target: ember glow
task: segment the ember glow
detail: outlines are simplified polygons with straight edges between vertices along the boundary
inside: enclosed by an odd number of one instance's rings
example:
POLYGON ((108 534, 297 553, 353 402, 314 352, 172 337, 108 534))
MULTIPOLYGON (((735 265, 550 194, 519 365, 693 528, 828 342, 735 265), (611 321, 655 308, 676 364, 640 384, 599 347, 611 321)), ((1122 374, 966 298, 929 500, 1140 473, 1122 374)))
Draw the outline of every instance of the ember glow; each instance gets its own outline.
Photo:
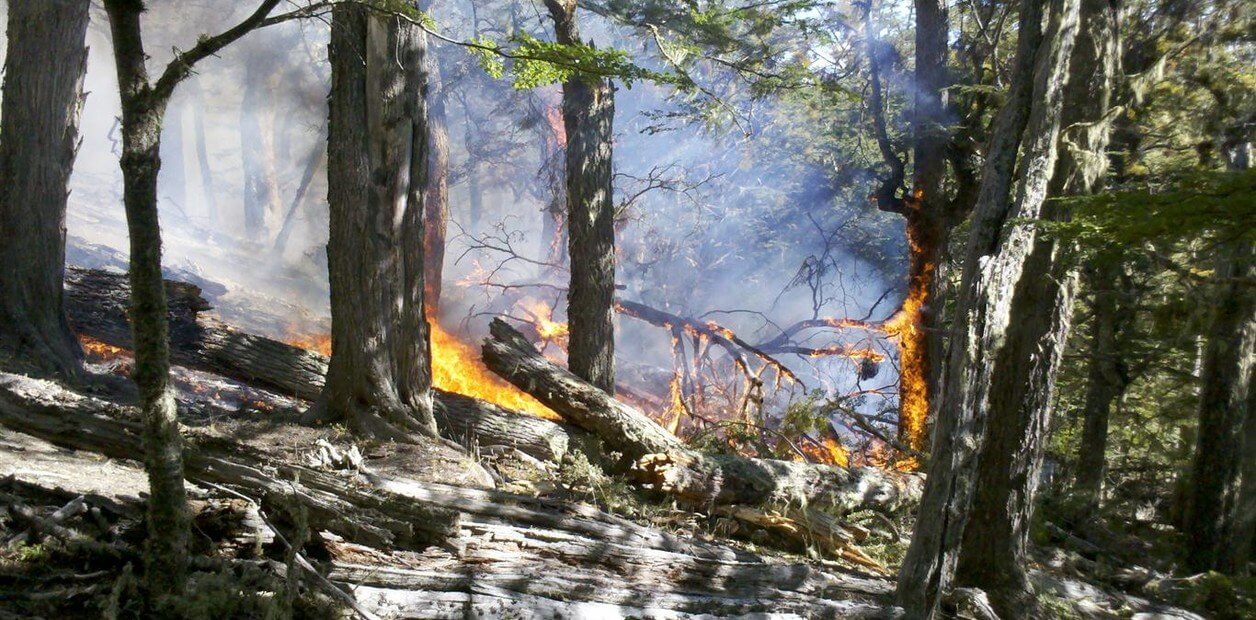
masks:
MULTIPOLYGON (((476 348, 460 340, 435 323, 430 322, 433 387, 447 391, 477 398, 504 408, 550 420, 561 420, 558 415, 535 399, 491 372, 483 365, 476 348)), ((331 338, 329 334, 313 335, 293 334, 284 339, 290 344, 329 356, 331 352, 331 338)))
POLYGON ((90 361, 98 363, 107 362, 130 357, 130 352, 126 349, 109 344, 80 333, 77 337, 87 357, 90 361))

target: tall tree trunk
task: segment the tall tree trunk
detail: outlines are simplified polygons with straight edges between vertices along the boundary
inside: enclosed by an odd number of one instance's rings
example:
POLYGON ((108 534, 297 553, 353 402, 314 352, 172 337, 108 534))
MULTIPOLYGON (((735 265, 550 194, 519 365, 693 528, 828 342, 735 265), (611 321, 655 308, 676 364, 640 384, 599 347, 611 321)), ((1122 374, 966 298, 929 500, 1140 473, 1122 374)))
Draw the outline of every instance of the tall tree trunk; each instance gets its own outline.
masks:
MULTIPOLYGON (((596 76, 577 74, 563 84, 563 119, 567 138, 566 167, 568 240, 571 274, 567 308, 570 331, 568 363, 573 373, 609 393, 614 393, 614 317, 613 302, 615 281, 614 214, 612 187, 612 133, 614 113, 614 88, 610 81, 596 76)), ((580 44, 575 12, 576 0, 545 0, 554 23, 557 42, 567 45, 580 44)))
POLYGON ((947 150, 950 137, 946 129, 945 90, 949 83, 947 72, 948 17, 946 3, 941 0, 916 0, 915 94, 912 117, 913 147, 913 187, 905 202, 904 211, 909 254, 908 287, 902 310, 904 329, 899 330, 900 366, 900 419, 898 435, 902 442, 919 452, 927 449, 926 423, 935 386, 933 380, 938 312, 934 311, 937 269, 947 242, 949 224, 944 215, 946 204, 944 190, 947 150))
POLYGON ((443 269, 446 245, 449 193, 448 183, 450 162, 450 153, 447 123, 447 106, 448 94, 442 76, 441 65, 436 56, 431 55, 429 69, 429 146, 430 150, 427 194, 424 206, 424 267, 425 305, 429 316, 438 318, 439 304, 442 289, 443 269))
POLYGON ((131 317, 135 360, 133 378, 139 390, 144 422, 145 463, 150 485, 148 508, 148 538, 146 554, 146 582, 151 595, 174 594, 182 590, 186 572, 189 525, 183 476, 182 447, 174 395, 169 383, 167 304, 161 273, 161 243, 157 199, 161 123, 169 98, 155 94, 149 84, 140 23, 142 4, 133 0, 107 0, 121 101, 123 149, 121 163, 130 248, 131 317))
POLYGON ((85 38, 90 3, 86 0, 49 0, 38 2, 13 2, 9 4, 2 108, 0 112, 0 345, 46 374, 73 379, 82 376, 82 351, 67 324, 63 306, 63 285, 65 254, 65 225, 68 184, 77 150, 79 114, 82 106, 87 54, 85 38))
POLYGON ((194 112, 194 133, 201 186, 205 203, 205 214, 208 222, 215 227, 218 223, 219 216, 216 199, 217 198, 211 165, 209 159, 205 126, 205 105, 199 79, 191 80, 192 92, 189 98, 194 112))
MULTIPOLYGON (((1016 318, 1016 328, 1008 330, 993 362, 987 401, 988 433, 979 455, 976 491, 957 566, 957 583, 984 589, 998 612, 1010 617, 1036 606, 1026 568, 1028 536, 1054 398, 1055 377, 1069 331, 1076 276, 1065 249, 1055 240, 1029 230, 1025 239, 1032 247, 1011 297, 1010 316, 1016 318)), ((1053 196, 1087 194, 1095 190, 1107 170, 1108 123, 1102 122, 1108 113, 1117 58, 1116 13, 1108 0, 1080 0, 1080 30, 1066 66, 1070 69, 1062 97, 1053 93, 1051 104, 1059 118, 1036 127, 1032 118, 1026 132, 1032 148, 1043 157, 1038 165, 1056 164, 1047 193, 1053 196), (1056 135, 1065 146, 1058 160, 1054 158, 1056 135)), ((1042 205, 1039 219, 1058 220, 1069 215, 1059 204, 1042 205)), ((1063 40, 1060 53, 1069 54, 1069 43, 1063 40)))
POLYGON ((384 438, 437 437, 432 409, 429 334, 423 305, 424 203, 427 190, 428 156, 425 92, 425 36, 418 27, 397 17, 379 15, 360 4, 335 4, 329 53, 332 67, 328 155, 330 230, 328 257, 331 290, 332 352, 322 406, 330 417, 347 417, 362 434, 384 438))
POLYGON ((271 104, 273 97, 271 81, 275 73, 274 65, 261 57, 246 63, 244 71, 243 98, 241 104, 239 127, 242 151, 243 179, 243 204, 245 233, 249 239, 260 240, 268 237, 268 216, 281 211, 273 139, 274 110, 271 104))
POLYGON ((1203 362, 1196 450, 1192 470, 1192 483, 1186 532, 1188 539, 1187 566, 1194 571, 1218 570, 1235 574, 1246 568, 1235 561, 1245 561, 1251 546, 1240 553, 1234 547, 1235 539, 1250 535, 1236 528, 1240 518, 1251 518, 1238 512, 1245 437, 1244 425, 1250 413, 1251 393, 1256 386, 1256 291, 1250 283, 1256 276, 1256 254, 1251 243, 1240 240, 1220 245, 1215 277, 1217 289, 1203 362))
POLYGON ((1122 299, 1120 268, 1117 256, 1101 257, 1088 276, 1094 297, 1091 307, 1091 333, 1088 357, 1087 384, 1082 413, 1083 421, 1082 435, 1079 446, 1075 491, 1083 507, 1083 514, 1090 513, 1099 507, 1106 473, 1106 454, 1110 412, 1113 404, 1119 400, 1127 387, 1129 379, 1125 360, 1120 348, 1123 334, 1130 321, 1128 303, 1122 299))
MULTIPOLYGON (((1064 77, 1077 23, 1077 0, 1052 0, 1046 33, 1041 31, 1043 3, 1027 0, 1022 3, 1015 79, 1007 102, 994 123, 962 276, 946 375, 941 388, 941 399, 929 472, 915 531, 899 576, 898 597, 910 618, 931 618, 935 615, 940 594, 951 587, 961 541, 976 489, 985 424, 993 411, 1005 410, 1017 400, 1013 362, 1024 349, 1020 341, 1021 317, 1013 328, 1010 317, 1023 280, 1042 276, 1041 263, 1049 267, 1053 252, 1044 258, 1032 256, 1036 243, 1035 226, 1024 221, 1040 218, 1055 160, 1064 77), (1018 152, 1023 150, 1018 178, 1013 177, 1018 152)), ((1058 329, 1058 312, 1044 311, 1030 318, 1044 333, 1058 329)), ((1031 294, 1023 303, 1040 310, 1048 307, 1031 294)))

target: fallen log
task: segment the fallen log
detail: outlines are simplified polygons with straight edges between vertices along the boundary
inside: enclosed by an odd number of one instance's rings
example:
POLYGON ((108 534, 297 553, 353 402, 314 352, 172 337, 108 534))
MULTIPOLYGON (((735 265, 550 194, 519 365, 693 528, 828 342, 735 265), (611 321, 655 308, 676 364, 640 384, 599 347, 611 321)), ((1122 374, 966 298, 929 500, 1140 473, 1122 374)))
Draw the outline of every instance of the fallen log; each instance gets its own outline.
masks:
MULTIPOLYGON (((324 355, 272 339, 246 333, 203 313, 210 308, 196 285, 166 280, 169 311, 171 360, 176 364, 216 374, 310 401, 321 395, 328 359, 324 355)), ((435 390, 434 397, 437 421, 443 436, 466 445, 514 447, 536 459, 560 462, 568 449, 569 431, 553 422, 510 411, 471 397, 435 390)), ((75 332, 129 351, 132 345, 128 315, 129 285, 124 274, 72 267, 66 273, 66 306, 71 325, 75 332)))
MULTIPOLYGON (((288 514, 296 503, 306 508, 309 523, 315 528, 327 530, 351 540, 383 547, 399 544, 418 546, 439 542, 458 532, 459 512, 415 502, 403 495, 370 488, 346 478, 299 466, 265 463, 265 459, 243 446, 234 445, 220 453, 190 441, 184 452, 185 477, 194 482, 234 486, 259 499, 268 510, 288 514)), ((134 459, 143 456, 136 410, 65 390, 54 383, 0 372, 0 424, 63 447, 96 452, 113 458, 134 459)))
POLYGON ((516 331, 501 320, 494 320, 482 349, 487 367, 575 424, 603 439, 606 449, 620 452, 631 461, 624 466, 642 483, 696 505, 793 506, 830 509, 843 512, 864 508, 894 511, 910 507, 917 503, 922 486, 922 477, 868 467, 840 467, 775 460, 701 454, 691 450, 639 410, 617 400, 544 357, 516 331))

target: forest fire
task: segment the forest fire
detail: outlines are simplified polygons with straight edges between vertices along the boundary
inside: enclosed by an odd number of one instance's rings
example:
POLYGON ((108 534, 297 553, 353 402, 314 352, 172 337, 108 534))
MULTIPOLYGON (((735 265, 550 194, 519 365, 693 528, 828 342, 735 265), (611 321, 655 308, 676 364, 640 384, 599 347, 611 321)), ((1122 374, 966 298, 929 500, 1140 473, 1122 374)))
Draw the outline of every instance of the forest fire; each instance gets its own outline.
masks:
POLYGON ((817 463, 844 467, 849 465, 850 459, 850 453, 840 442, 831 437, 826 437, 822 442, 804 441, 800 443, 799 448, 808 458, 817 463))
MULTIPOLYGON (((431 322, 432 381, 435 388, 480 399, 504 408, 551 420, 561 420, 558 415, 535 399, 492 373, 483 365, 475 348, 458 339, 436 323, 431 322)), ((331 356, 331 338, 329 334, 293 334, 284 339, 290 344, 331 356)))
POLYGON ((130 357, 130 352, 126 349, 109 344, 80 333, 77 337, 84 352, 89 360, 97 363, 110 362, 121 359, 130 357))
POLYGON ((553 309, 544 302, 531 299, 526 299, 519 302, 519 306, 530 318, 539 336, 544 342, 552 343, 565 350, 569 333, 568 323, 553 321, 553 309))
POLYGON ((886 335, 897 341, 900 353, 900 435, 911 449, 924 450, 926 422, 929 410, 928 393, 927 362, 924 344, 925 333, 922 328, 924 306, 927 289, 912 285, 900 311, 885 323, 884 327, 886 335))

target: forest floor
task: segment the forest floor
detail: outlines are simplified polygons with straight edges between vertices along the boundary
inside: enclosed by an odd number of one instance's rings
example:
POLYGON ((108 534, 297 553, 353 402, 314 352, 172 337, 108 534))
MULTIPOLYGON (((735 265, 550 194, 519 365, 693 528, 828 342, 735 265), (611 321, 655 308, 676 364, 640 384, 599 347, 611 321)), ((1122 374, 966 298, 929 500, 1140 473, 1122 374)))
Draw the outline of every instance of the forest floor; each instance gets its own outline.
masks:
MULTIPOLYGON (((605 474, 575 450, 561 463, 548 463, 508 449, 458 451, 440 443, 404 445, 357 441, 343 427, 305 427, 299 417, 309 403, 205 372, 176 367, 172 371, 189 453, 204 461, 240 465, 289 487, 294 498, 317 496, 312 477, 319 474, 364 498, 387 496, 379 503, 340 505, 341 515, 281 509, 291 498, 213 482, 221 472, 190 467, 195 572, 184 597, 170 603, 178 616, 193 618, 262 617, 328 617, 346 613, 383 618, 544 617, 616 618, 748 617, 811 618, 893 617, 891 572, 818 557, 814 549, 792 548, 775 535, 723 517, 701 514, 637 490, 605 474), (393 524, 408 502, 453 525, 438 541, 400 540, 393 524)), ((0 359, 0 536, 0 617, 133 617, 137 614, 145 480, 137 449, 123 449, 96 437, 126 436, 139 414, 133 407, 22 376, 20 360, 0 359), (30 420, 55 420, 61 415, 66 428, 44 425, 33 431, 30 420)), ((1097 554, 1064 533, 1057 544, 1039 546, 1034 577, 1048 618, 1203 618, 1161 602, 1182 598, 1148 584, 1167 583, 1153 571, 1098 569, 1097 554)), ((892 569, 910 525, 863 514, 861 526, 875 532, 862 549, 892 569)), ((125 356, 92 367, 98 373, 120 377, 128 371, 125 356)), ((958 617, 978 617, 960 597, 949 610, 958 617)), ((439 530, 438 524, 415 522, 415 532, 439 530)))

